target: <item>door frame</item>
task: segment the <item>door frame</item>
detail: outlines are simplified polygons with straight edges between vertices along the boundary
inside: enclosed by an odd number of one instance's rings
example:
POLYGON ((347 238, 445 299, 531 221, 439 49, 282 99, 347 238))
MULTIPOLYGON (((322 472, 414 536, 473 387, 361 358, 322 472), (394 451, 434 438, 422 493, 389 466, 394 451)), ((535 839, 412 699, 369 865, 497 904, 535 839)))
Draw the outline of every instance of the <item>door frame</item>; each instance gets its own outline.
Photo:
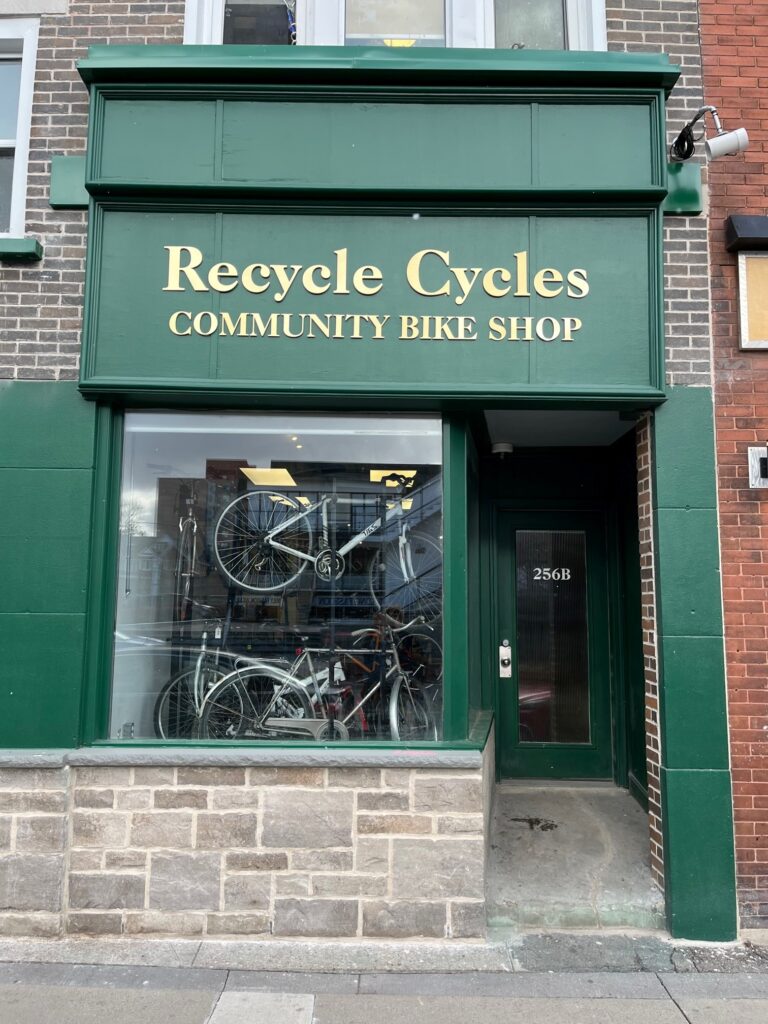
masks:
MULTIPOLYGON (((520 771, 505 771, 505 778, 578 778, 613 779, 615 772, 615 743, 610 600, 611 589, 608 526, 604 510, 575 508, 571 502, 539 503, 499 500, 494 503, 491 527, 491 600, 493 608, 490 628, 494 631, 493 649, 494 655, 502 638, 497 631, 508 632, 514 637, 516 630, 516 597, 512 583, 507 601, 502 598, 500 567, 507 564, 514 565, 514 552, 509 543, 511 538, 501 526, 502 516, 507 515, 530 519, 530 529, 535 530, 538 522, 545 529, 573 529, 586 534, 585 564, 593 570, 587 574, 588 644, 591 686, 589 692, 591 740, 588 744, 533 743, 524 747, 514 740, 506 744, 501 742, 500 733, 504 722, 517 729, 520 720, 514 710, 508 708, 505 681, 500 679, 495 657, 491 668, 495 685, 494 703, 499 732, 497 739, 497 773, 501 773, 503 750, 507 763, 516 761, 520 771), (501 614, 506 616, 508 623, 502 627, 501 614), (606 700, 609 706, 601 708, 600 703, 606 700), (522 763, 528 753, 528 765, 522 763)), ((512 641, 513 680, 517 679, 517 646, 512 641)))

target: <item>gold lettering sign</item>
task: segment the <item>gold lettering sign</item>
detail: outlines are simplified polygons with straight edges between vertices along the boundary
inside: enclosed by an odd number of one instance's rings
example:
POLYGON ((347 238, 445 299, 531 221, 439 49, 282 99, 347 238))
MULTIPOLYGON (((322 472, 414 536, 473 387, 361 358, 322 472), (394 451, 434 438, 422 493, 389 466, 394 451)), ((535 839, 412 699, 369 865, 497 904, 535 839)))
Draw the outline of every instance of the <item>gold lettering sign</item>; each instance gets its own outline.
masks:
MULTIPOLYGON (((515 299, 566 297, 577 302, 589 294, 588 272, 585 268, 545 266, 533 269, 527 251, 514 252, 508 266, 460 266, 449 249, 425 248, 413 253, 403 268, 403 278, 415 295, 440 301, 441 312, 432 314, 400 314, 252 311, 233 314, 227 310, 174 310, 168 320, 168 330, 176 336, 350 340, 385 341, 388 336, 401 341, 573 342, 584 323, 577 315, 545 316, 494 314, 481 324, 475 316, 445 313, 445 305, 461 307, 479 296, 501 301, 506 310, 515 299)), ((347 247, 334 250, 326 263, 298 264, 255 262, 240 267, 228 261, 210 262, 201 248, 192 245, 167 245, 167 274, 163 292, 231 294, 239 289, 264 301, 279 304, 289 297, 304 295, 308 300, 325 295, 374 297, 387 287, 382 269, 373 264, 352 264, 347 247)))

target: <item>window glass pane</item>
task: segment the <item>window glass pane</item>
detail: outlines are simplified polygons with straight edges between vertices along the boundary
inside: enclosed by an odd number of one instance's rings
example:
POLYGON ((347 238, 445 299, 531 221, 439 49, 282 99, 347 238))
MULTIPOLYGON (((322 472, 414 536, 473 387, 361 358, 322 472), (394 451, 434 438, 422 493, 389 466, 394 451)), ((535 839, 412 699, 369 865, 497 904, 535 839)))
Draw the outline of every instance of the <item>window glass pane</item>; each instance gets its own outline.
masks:
POLYGON ((226 0, 224 12, 223 44, 284 44, 289 45, 293 42, 292 35, 292 28, 295 18, 295 0, 287 4, 280 0, 226 0))
POLYGON ((110 735, 115 738, 140 738, 305 741, 330 739, 426 741, 438 738, 442 680, 442 554, 441 423, 433 417, 131 413, 126 418, 121 506, 119 570, 110 735))
POLYGON ((496 48, 510 49, 564 49, 566 45, 565 18, 563 0, 495 0, 495 18, 496 48))
POLYGON ((346 0, 346 27, 345 42, 349 45, 374 45, 407 46, 418 45, 445 46, 445 17, 443 0, 346 0))
POLYGON ((518 531, 516 537, 517 645, 519 717, 520 742, 588 743, 590 739, 588 644, 585 534, 577 531, 518 531))
POLYGON ((5 149, 0 149, 0 231, 8 231, 10 224, 11 193, 13 175, 14 155, 13 150, 5 149))
POLYGON ((0 59, 0 140, 16 140, 18 110, 21 75, 21 60, 0 59))

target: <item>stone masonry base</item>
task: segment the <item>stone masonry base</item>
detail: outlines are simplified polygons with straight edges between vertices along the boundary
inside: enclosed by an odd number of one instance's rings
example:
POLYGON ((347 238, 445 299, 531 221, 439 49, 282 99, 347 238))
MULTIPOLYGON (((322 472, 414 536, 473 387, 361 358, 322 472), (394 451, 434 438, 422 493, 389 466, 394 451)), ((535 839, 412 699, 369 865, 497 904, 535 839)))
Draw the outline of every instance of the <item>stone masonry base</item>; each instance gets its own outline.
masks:
POLYGON ((492 746, 476 769, 357 767, 115 766, 0 769, 0 936, 104 935, 159 936, 474 938, 485 934, 485 869, 492 746))

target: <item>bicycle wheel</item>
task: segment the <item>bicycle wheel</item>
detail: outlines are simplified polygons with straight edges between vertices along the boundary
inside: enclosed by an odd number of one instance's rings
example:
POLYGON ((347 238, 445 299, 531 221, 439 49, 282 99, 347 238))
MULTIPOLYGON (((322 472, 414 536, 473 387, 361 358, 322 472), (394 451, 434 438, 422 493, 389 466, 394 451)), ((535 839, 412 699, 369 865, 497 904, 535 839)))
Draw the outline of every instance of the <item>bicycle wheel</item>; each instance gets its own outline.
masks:
POLYGON ((173 618, 177 622, 186 622, 191 619, 192 603, 192 582, 194 574, 196 557, 196 525, 193 519, 186 519, 181 523, 176 557, 173 618))
POLYGON ((443 654, 441 646, 436 638, 427 634, 415 633, 401 636, 397 642, 398 660, 402 669, 415 684, 423 688, 439 685, 443 677, 443 654))
MULTIPOLYGON (((161 739, 189 739, 197 736, 198 717, 195 699, 195 682, 196 668, 192 667, 179 673, 162 688, 156 700, 153 715, 154 730, 157 737, 161 739)), ((227 675, 224 671, 210 667, 201 669, 202 678, 199 682, 201 693, 205 693, 227 675)))
MULTIPOLYGON (((231 672, 206 698, 201 721, 201 733, 205 738, 220 739, 251 739, 276 738, 291 734, 290 722, 314 718, 312 706, 305 689, 283 673, 264 665, 231 672), (285 721, 286 729, 281 728, 281 720, 285 721)), ((296 733, 302 732, 297 726, 296 733)))
POLYGON ((437 739, 437 724, 432 715, 423 693, 420 689, 414 686, 403 676, 399 676, 393 684, 390 696, 389 708, 391 739, 405 742, 424 741, 433 741, 437 739))
POLYGON ((442 616, 442 550, 437 542, 425 534, 410 532, 402 544, 399 537, 383 545, 379 554, 373 559, 369 568, 369 585, 376 608, 397 608, 403 621, 407 622, 419 617, 429 624, 442 616))
POLYGON ((229 504, 221 514, 216 525, 214 537, 214 552, 218 568, 228 580, 245 590, 256 592, 266 592, 284 589, 300 575, 308 561, 300 555, 307 555, 311 549, 312 535, 309 520, 302 506, 289 497, 271 491, 254 491, 241 495, 229 504), (277 530, 273 543, 267 538, 277 530))

